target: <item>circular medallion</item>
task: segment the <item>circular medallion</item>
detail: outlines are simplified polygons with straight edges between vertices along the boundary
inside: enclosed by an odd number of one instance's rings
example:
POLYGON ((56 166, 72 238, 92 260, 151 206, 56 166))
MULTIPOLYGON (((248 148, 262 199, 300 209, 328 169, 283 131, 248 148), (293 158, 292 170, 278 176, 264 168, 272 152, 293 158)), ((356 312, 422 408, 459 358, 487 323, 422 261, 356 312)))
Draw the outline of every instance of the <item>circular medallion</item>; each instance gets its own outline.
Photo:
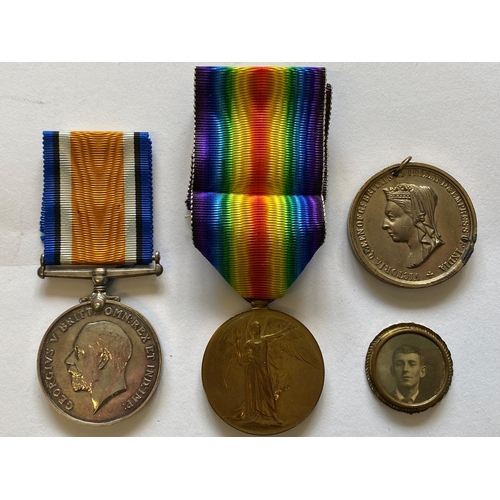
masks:
POLYGON ((96 313, 87 301, 68 310, 55 320, 47 331, 40 345, 37 362, 39 380, 45 394, 57 410, 74 421, 95 425, 104 425, 118 422, 134 414, 146 404, 156 389, 159 379, 161 367, 161 352, 158 338, 148 321, 133 309, 119 302, 107 300, 102 312, 96 313))
POLYGON ((373 340, 368 350, 365 367, 369 385, 378 398, 391 408, 408 413, 415 413, 424 411, 438 403, 447 392, 451 383, 453 371, 453 366, 450 353, 444 341, 433 331, 421 325, 410 323, 400 323, 385 329, 373 340))
POLYGON ((352 203, 349 215, 349 237, 354 253, 368 271, 382 281, 399 286, 412 288, 427 287, 443 282, 458 272, 467 262, 473 252, 477 229, 476 216, 471 200, 460 184, 445 172, 433 166, 420 163, 410 163, 408 158, 402 164, 389 167, 371 178, 360 190, 352 203))
POLYGON ((239 314, 226 322, 216 331, 209 342, 204 355, 202 369, 203 385, 211 406, 224 421, 238 430, 252 434, 263 435, 277 434, 289 430, 304 420, 314 408, 322 391, 324 379, 324 368, 322 354, 316 341, 307 328, 294 318, 284 313, 266 308, 260 308, 239 314))

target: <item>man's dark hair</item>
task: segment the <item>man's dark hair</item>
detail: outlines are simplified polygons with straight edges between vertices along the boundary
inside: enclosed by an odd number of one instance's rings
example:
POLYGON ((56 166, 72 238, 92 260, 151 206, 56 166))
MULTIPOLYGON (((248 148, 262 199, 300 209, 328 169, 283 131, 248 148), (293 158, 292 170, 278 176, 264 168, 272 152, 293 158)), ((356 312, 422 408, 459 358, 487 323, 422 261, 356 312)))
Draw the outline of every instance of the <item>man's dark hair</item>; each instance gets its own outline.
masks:
POLYGON ((407 354, 414 353, 418 355, 420 359, 420 363, 422 366, 425 364, 423 355, 420 349, 417 347, 409 345, 400 345, 394 349, 392 356, 392 363, 394 366, 395 360, 395 358, 397 354, 407 354))

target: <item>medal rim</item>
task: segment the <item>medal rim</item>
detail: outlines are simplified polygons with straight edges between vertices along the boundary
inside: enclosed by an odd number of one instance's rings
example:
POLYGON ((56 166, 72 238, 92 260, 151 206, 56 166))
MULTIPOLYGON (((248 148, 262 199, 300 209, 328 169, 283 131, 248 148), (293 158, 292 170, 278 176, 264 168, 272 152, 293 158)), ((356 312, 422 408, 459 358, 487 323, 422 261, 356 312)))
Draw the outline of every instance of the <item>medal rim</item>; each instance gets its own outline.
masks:
POLYGON ((450 352, 445 342, 439 335, 429 328, 416 323, 399 323, 390 326, 381 331, 373 340, 368 349, 365 361, 365 371, 369 385, 371 389, 378 399, 391 408, 406 413, 419 413, 425 411, 440 402, 449 390, 453 376, 453 363, 450 352), (445 366, 443 383, 439 391, 429 399, 421 403, 415 404, 409 404, 398 401, 388 396, 388 392, 383 386, 378 375, 376 367, 376 363, 381 349, 387 341, 401 334, 406 334, 411 333, 425 337, 436 345, 440 350, 445 366))
POLYGON ((43 393, 46 398, 50 401, 52 407, 60 414, 72 421, 81 425, 97 427, 102 427, 112 425, 123 421, 129 418, 145 407, 155 392, 160 381, 162 370, 162 355, 161 346, 156 332, 148 320, 140 313, 126 304, 111 299, 107 299, 106 304, 127 308, 131 312, 139 317, 146 325, 149 329, 156 343, 158 354, 158 371, 156 379, 150 392, 142 404, 129 413, 113 420, 102 422, 92 422, 80 419, 65 412, 58 406, 48 394, 44 385, 40 368, 42 353, 46 338, 49 333, 64 316, 73 311, 91 303, 90 301, 85 301, 71 307, 59 315, 50 325, 43 336, 38 350, 37 359, 37 377, 43 393))
POLYGON ((323 354, 315 337, 303 323, 294 317, 279 310, 265 307, 267 308, 262 308, 252 309, 238 313, 227 320, 217 328, 217 329, 212 335, 206 346, 202 360, 201 371, 202 384, 208 401, 212 409, 221 420, 232 428, 249 435, 260 436, 269 436, 281 434, 294 428, 303 422, 309 417, 316 407, 321 397, 324 388, 325 376, 325 367, 323 354), (272 311, 290 318, 297 322, 307 331, 317 347, 320 355, 322 371, 321 384, 319 391, 318 397, 311 409, 307 414, 296 423, 286 429, 265 433, 254 432, 237 427, 233 425, 220 415, 212 403, 207 391, 207 383, 204 376, 204 369, 207 357, 208 346, 214 341, 217 334, 230 322, 239 317, 260 310, 260 311, 265 310, 272 311))
POLYGON ((400 287, 413 289, 418 288, 425 288, 439 284, 449 279, 458 273, 467 263, 474 250, 477 237, 477 219, 475 210, 471 200, 468 194, 461 184, 451 175, 439 168, 429 164, 418 162, 408 162, 405 167, 425 168, 435 172, 455 184, 468 208, 470 221, 469 240, 463 252, 467 257, 465 263, 461 258, 446 272, 436 277, 418 281, 396 281, 386 274, 378 271, 367 263, 364 258, 364 254, 356 243, 355 232, 355 224, 356 208, 362 196, 368 187, 378 178, 393 172, 397 170, 400 164, 394 164, 378 172, 368 179, 358 191, 351 204, 348 216, 348 235, 351 248, 357 259, 370 274, 385 283, 400 287))

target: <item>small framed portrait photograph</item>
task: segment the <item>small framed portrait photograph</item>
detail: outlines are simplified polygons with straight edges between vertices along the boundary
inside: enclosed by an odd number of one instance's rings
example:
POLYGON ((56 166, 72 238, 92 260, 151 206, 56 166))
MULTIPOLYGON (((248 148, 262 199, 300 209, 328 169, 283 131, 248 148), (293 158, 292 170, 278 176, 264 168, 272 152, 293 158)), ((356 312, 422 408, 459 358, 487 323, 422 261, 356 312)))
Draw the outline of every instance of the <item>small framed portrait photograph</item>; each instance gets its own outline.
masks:
POLYGON ((427 327, 412 323, 400 323, 387 328, 375 337, 368 350, 365 367, 369 385, 378 398, 391 408, 408 413, 416 413, 426 410, 439 402, 447 392, 451 383, 453 371, 451 355, 444 341, 435 333, 427 327))

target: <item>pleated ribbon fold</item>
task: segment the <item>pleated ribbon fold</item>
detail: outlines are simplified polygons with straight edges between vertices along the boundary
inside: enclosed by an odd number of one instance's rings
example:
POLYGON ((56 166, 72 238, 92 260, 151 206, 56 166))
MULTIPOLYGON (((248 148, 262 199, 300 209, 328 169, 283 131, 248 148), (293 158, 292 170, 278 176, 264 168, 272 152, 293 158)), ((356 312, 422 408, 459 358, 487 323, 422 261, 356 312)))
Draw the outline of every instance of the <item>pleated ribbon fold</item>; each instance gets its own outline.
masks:
POLYGON ((195 75, 195 137, 191 180, 187 203, 192 215, 193 243, 230 284, 246 299, 270 299, 280 298, 300 274, 325 239, 324 198, 326 194, 326 143, 330 106, 330 86, 326 84, 325 68, 295 67, 197 67, 195 75))

